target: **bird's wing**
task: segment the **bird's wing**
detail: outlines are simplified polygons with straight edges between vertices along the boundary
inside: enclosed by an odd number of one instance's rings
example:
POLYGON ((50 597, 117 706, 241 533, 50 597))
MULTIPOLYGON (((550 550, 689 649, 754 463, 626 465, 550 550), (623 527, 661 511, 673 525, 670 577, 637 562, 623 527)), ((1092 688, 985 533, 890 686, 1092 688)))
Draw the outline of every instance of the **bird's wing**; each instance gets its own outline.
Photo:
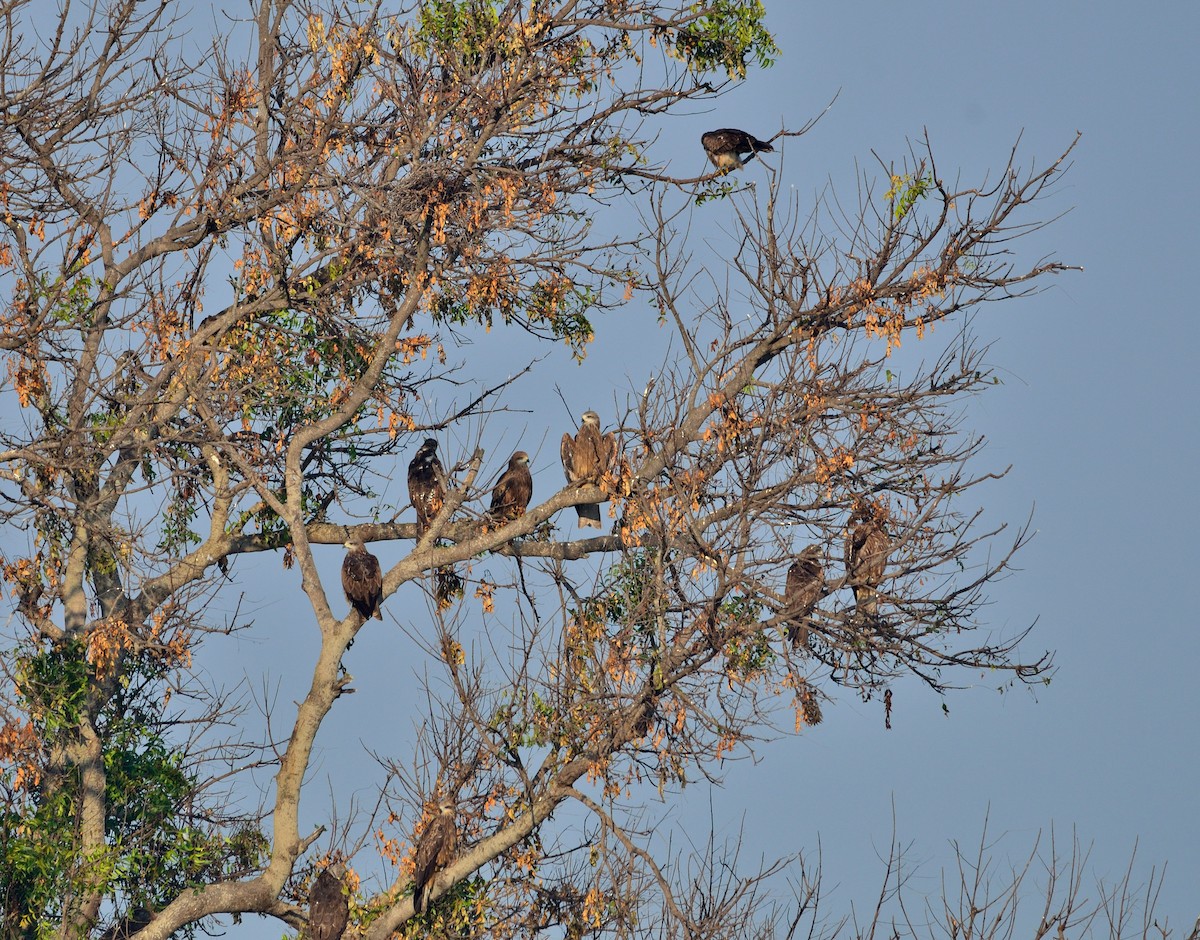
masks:
POLYGON ((521 467, 519 473, 514 475, 512 490, 513 502, 520 507, 522 511, 527 507, 531 500, 533 485, 531 472, 525 467, 521 467))
POLYGON ((575 443, 569 433, 564 433, 562 439, 560 447, 560 454, 567 482, 573 484, 577 478, 577 476, 574 471, 574 459, 575 443))
POLYGON ((861 566, 864 570, 864 576, 876 583, 883 579, 887 563, 887 558, 890 548, 890 543, 886 534, 881 527, 876 524, 872 524, 865 536, 861 549, 861 566))
POLYGON ((600 455, 600 470, 602 474, 614 469, 617 462, 619 447, 619 443, 616 436, 612 431, 602 436, 600 455))
POLYGON ((507 497, 508 489, 511 483, 512 470, 506 470, 494 486, 492 490, 492 497, 491 504, 493 509, 507 502, 507 497))

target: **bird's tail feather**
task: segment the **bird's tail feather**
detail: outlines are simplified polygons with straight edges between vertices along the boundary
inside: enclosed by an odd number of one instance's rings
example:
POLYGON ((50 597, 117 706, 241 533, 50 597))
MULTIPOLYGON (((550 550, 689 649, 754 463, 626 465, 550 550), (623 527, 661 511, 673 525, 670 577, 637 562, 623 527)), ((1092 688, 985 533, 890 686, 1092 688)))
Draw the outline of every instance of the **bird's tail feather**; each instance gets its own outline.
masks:
POLYGON ((599 504, 581 504, 576 506, 579 527, 589 527, 602 528, 599 504))

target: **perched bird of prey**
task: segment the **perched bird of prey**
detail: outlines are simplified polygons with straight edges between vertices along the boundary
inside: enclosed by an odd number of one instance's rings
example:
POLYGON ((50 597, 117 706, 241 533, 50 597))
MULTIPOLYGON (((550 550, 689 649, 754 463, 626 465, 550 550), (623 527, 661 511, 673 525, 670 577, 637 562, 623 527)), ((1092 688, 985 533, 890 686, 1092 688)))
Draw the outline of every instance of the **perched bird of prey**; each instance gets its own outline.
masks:
POLYGON ((743 167, 742 153, 756 154, 760 152, 773 152, 773 147, 769 142, 761 141, 745 131, 733 128, 722 128, 704 133, 701 138, 702 145, 713 165, 722 172, 728 172, 743 167))
POLYGON ((344 863, 338 862, 317 874, 309 893, 309 940, 339 940, 344 932, 348 923, 349 909, 342 882, 346 869, 344 863))
POLYGON ((878 598, 876 589, 883 579, 890 547, 888 537, 884 526, 887 516, 886 509, 869 502, 859 502, 850 518, 845 544, 845 562, 846 578, 854 593, 857 611, 866 617, 876 617, 878 610, 878 598))
POLYGON ((441 802, 438 807, 438 814, 431 820, 422 833, 417 843, 414 860, 415 868, 413 878, 413 903, 415 913, 419 914, 428 908, 428 894, 438 870, 444 868, 453 861, 457 848, 457 830, 454 817, 454 805, 449 802, 441 802))
POLYGON ((532 477, 528 468, 529 456, 525 451, 516 451, 510 459, 508 466, 492 490, 490 514, 493 520, 503 523, 514 520, 524 514, 532 496, 532 477))
POLYGON ((437 440, 427 437, 409 464, 407 477, 409 496, 417 516, 417 540, 423 539, 435 518, 441 510, 445 500, 444 469, 437 455, 437 440))
MULTIPOLYGON (((560 451, 567 482, 574 485, 596 481, 608 471, 616 459, 618 444, 614 433, 600 434, 600 418, 596 412, 590 410, 581 414, 582 424, 573 439, 568 432, 563 435, 560 451)), ((601 528, 599 503, 576 505, 579 526, 601 528)))
POLYGON ((808 619, 822 595, 824 587, 824 574, 821 562, 821 548, 817 545, 808 545, 790 567, 787 575, 785 596, 789 618, 788 635, 795 647, 807 647, 809 631, 808 619))
POLYGON ((376 556, 367 551, 361 537, 356 536, 343 544, 348 550, 344 559, 341 573, 343 589, 348 602, 365 620, 373 617, 381 621, 380 603, 382 598, 382 574, 380 564, 376 556))
POLYGON ((115 923, 99 935, 98 940, 129 940, 146 927, 150 925, 155 918, 154 913, 141 904, 136 904, 126 917, 115 923))

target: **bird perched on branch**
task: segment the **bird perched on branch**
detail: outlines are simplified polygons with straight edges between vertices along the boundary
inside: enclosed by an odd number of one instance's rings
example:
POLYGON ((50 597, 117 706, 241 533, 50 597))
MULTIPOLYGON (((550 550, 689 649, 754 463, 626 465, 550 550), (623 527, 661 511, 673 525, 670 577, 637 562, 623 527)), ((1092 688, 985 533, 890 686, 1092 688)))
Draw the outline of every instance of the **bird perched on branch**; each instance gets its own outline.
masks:
POLYGON ((309 940, 340 940, 348 923, 349 909, 343 885, 346 866, 340 861, 319 872, 312 885, 309 894, 309 940))
POLYGON ((453 803, 445 801, 438 805, 438 813, 428 824, 418 840, 414 858, 413 893, 414 912, 419 914, 428 908, 428 895, 437 872, 451 863, 457 850, 457 829, 455 824, 453 803))
MULTIPOLYGON (((599 415, 590 409, 581 415, 582 424, 574 438, 568 433, 563 434, 560 451, 567 482, 573 485, 595 482, 608 471, 616 459, 618 444, 614 433, 601 434, 599 415)), ((576 504, 579 527, 601 527, 600 503, 576 504)))
POLYGON ((437 440, 427 437, 409 464, 407 477, 409 496, 417 516, 417 540, 422 540, 445 502, 444 469, 437 455, 437 440))
POLYGON ((890 549, 890 545, 885 526, 887 515, 886 509, 871 502, 858 502, 850 518, 845 543, 845 560, 846 578, 854 593, 856 610, 865 617, 874 618, 878 612, 878 600, 877 587, 883 580, 890 549))
POLYGON ((376 556, 367 551, 363 539, 357 535, 343 544, 349 550, 344 559, 341 572, 342 584, 347 601, 365 620, 373 617, 381 621, 380 603, 382 598, 382 574, 380 564, 376 556))
POLYGON ((507 468, 493 488, 489 514, 492 520, 501 523, 512 521, 524 514, 532 497, 532 477, 528 468, 529 456, 525 451, 516 451, 511 457, 507 468))
POLYGON ((744 131, 734 128, 722 128, 704 133, 701 137, 701 143, 710 160, 719 171, 726 173, 743 166, 741 154, 748 153, 752 156, 761 152, 773 152, 773 147, 769 142, 763 141, 744 131))
POLYGON ((822 549, 817 545, 808 545, 790 567, 787 575, 785 595, 788 617, 788 635, 794 647, 807 647, 809 632, 808 619, 822 595, 824 588, 824 574, 820 559, 822 549))
POLYGON ((135 904, 131 911, 123 918, 112 925, 99 936, 98 940, 129 940, 142 930, 151 924, 155 918, 154 913, 141 904, 135 904))

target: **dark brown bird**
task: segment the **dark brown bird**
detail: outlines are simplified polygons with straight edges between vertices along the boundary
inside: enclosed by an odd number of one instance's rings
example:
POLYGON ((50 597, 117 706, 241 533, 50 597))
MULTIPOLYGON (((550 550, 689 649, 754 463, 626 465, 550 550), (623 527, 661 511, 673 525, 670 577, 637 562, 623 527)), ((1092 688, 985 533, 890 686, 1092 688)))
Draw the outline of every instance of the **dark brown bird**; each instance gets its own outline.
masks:
MULTIPOLYGON (((614 433, 601 434, 599 415, 590 409, 581 415, 582 423, 574 438, 568 433, 563 434, 560 451, 567 482, 574 485, 596 481, 608 471, 616 459, 618 444, 614 433)), ((576 505, 579 526, 601 528, 600 503, 576 505)))
POLYGON ((824 572, 821 563, 821 548, 817 545, 808 545, 790 567, 787 575, 785 596, 788 616, 788 635, 794 647, 808 647, 809 618, 824 591, 824 572))
POLYGON ((146 927, 150 925, 155 918, 154 913, 141 904, 137 904, 123 919, 112 925, 99 936, 98 940, 129 940, 146 927))
POLYGON ((453 861, 457 850, 457 830, 454 817, 454 807, 452 803, 444 802, 438 805, 438 813, 428 824, 418 840, 414 858, 415 868, 413 878, 413 903, 415 913, 419 914, 428 908, 428 895, 438 870, 446 867, 453 861))
POLYGON ((493 520, 502 523, 514 520, 524 514, 532 496, 532 477, 528 468, 529 456, 523 451, 516 451, 510 459, 508 466, 492 490, 490 515, 493 520))
POLYGON ((865 617, 872 618, 878 614, 878 602, 877 587, 883 580, 890 549, 889 540, 884 526, 887 516, 886 510, 872 503, 858 503, 850 518, 845 545, 845 562, 846 578, 854 593, 856 610, 865 617))
POLYGON ((437 455, 437 440, 428 437, 423 443, 409 465, 407 478, 409 495, 417 516, 417 540, 422 540, 445 503, 444 469, 437 455))
POLYGON ((339 940, 345 931, 348 921, 349 909, 342 882, 346 869, 343 863, 338 862, 318 874, 311 887, 309 894, 309 940, 339 940))
POLYGON ((355 536, 343 544, 349 550, 343 561, 341 574, 344 593, 352 608, 366 620, 372 617, 381 621, 380 603, 382 598, 382 574, 380 564, 376 556, 367 551, 361 537, 355 536))
POLYGON ((748 153, 752 155, 762 152, 773 152, 773 147, 769 142, 763 141, 744 131, 733 128, 722 128, 704 133, 701 138, 702 145, 710 160, 717 169, 726 173, 743 166, 741 154, 748 153))

